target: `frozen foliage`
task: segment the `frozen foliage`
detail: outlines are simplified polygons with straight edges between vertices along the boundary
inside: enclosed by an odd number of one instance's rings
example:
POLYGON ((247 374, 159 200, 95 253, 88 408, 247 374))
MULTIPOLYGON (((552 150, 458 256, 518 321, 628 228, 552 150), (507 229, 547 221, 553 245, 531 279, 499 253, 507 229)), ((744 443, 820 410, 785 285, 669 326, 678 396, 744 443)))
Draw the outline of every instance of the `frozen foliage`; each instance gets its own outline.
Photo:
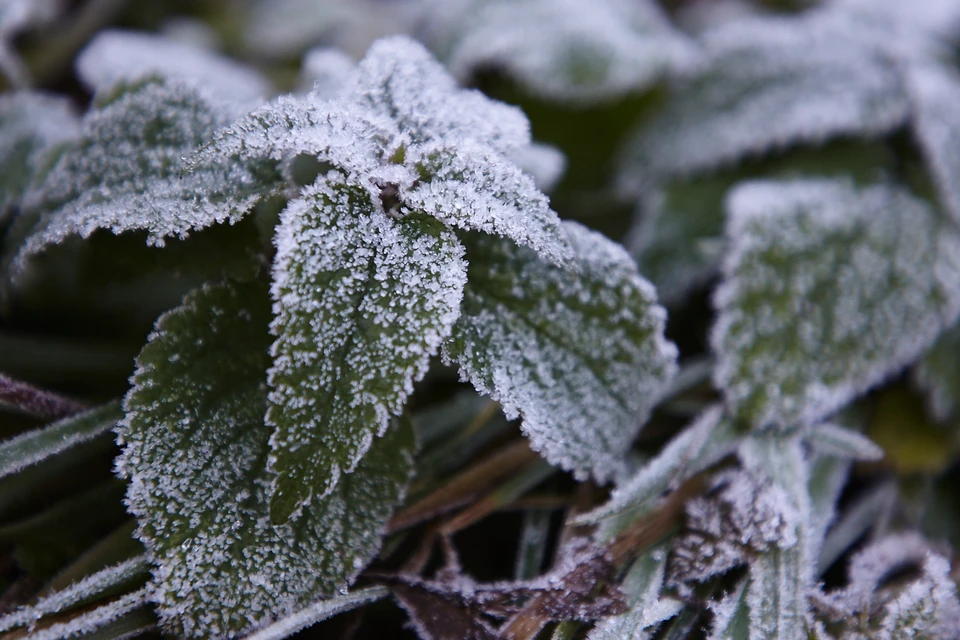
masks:
POLYGON ((144 606, 148 603, 150 592, 150 587, 145 587, 136 591, 125 594, 107 604, 96 607, 65 622, 56 623, 34 632, 29 635, 30 640, 63 640, 88 634, 107 625, 134 610, 144 606))
POLYGON ((950 564, 947 558, 936 551, 917 533, 893 534, 872 543, 852 557, 848 570, 848 587, 819 595, 820 607, 828 619, 847 624, 847 637, 854 638, 859 634, 889 640, 910 637, 919 637, 943 640, 954 638, 960 625, 960 602, 957 597, 957 587, 950 575, 950 564))
MULTIPOLYGON (((808 541, 810 558, 819 558, 825 542, 826 532, 834 523, 838 500, 847 481, 851 464, 849 460, 828 455, 816 455, 809 462, 809 476, 810 514, 808 526, 808 541)), ((819 564, 815 568, 825 570, 829 565, 819 564)))
POLYGON ((747 581, 743 581, 737 586, 718 600, 712 601, 709 605, 712 614, 711 629, 707 640, 743 640, 749 637, 749 615, 745 600, 747 581))
POLYGON ((34 604, 24 606, 0 618, 0 630, 7 631, 15 627, 32 626, 44 616, 65 611, 91 598, 123 585, 134 579, 147 576, 149 566, 148 559, 141 555, 103 569, 83 578, 65 589, 44 596, 34 604))
POLYGON ((827 423, 823 423, 807 429, 806 437, 811 447, 823 454, 863 461, 877 461, 883 458, 884 452, 879 446, 865 436, 851 429, 837 425, 827 423))
POLYGON ((413 431, 406 422, 389 430, 350 475, 344 477, 326 499, 314 499, 295 522, 275 526, 269 519, 269 503, 272 480, 267 468, 271 430, 262 420, 266 409, 270 306, 266 288, 259 285, 207 285, 189 296, 182 307, 163 315, 139 358, 133 388, 125 399, 127 417, 119 433, 126 445, 118 467, 130 480, 126 504, 139 521, 138 535, 155 561, 155 600, 166 631, 188 637, 230 635, 255 628, 306 606, 347 586, 377 551, 386 519, 402 495, 412 467, 413 431))
POLYGON ((275 318, 270 328, 277 339, 271 349, 273 364, 269 371, 270 399, 267 423, 276 428, 271 440, 270 469, 279 475, 270 511, 276 522, 284 522, 314 495, 318 499, 332 491, 341 473, 352 471, 375 437, 384 435, 392 415, 397 415, 457 319, 466 277, 463 248, 452 231, 432 218, 418 214, 396 219, 361 185, 346 182, 343 176, 333 171, 289 205, 280 216, 272 291, 275 318))
POLYGON ((953 0, 926 0, 920 3, 909 4, 898 0, 829 0, 827 6, 851 15, 858 19, 898 25, 902 28, 918 30, 945 40, 954 40, 960 36, 960 6, 953 0))
POLYGON ((255 71, 234 61, 192 44, 151 34, 118 30, 104 30, 78 56, 76 64, 78 78, 90 89, 98 92, 107 91, 121 82, 136 82, 153 75, 188 84, 207 98, 234 104, 234 116, 258 105, 273 91, 268 82, 255 71))
POLYGON ((14 474, 26 467, 58 454, 67 449, 111 430, 122 417, 122 413, 117 403, 114 402, 58 421, 43 428, 25 432, 0 443, 0 477, 14 474))
POLYGON ((226 220, 236 220, 256 202, 271 177, 268 171, 259 182, 231 167, 213 166, 184 175, 182 158, 211 138, 214 131, 228 122, 231 116, 218 104, 211 103, 186 85, 154 79, 120 87, 101 97, 99 103, 83 117, 81 138, 64 154, 42 182, 25 196, 26 223, 32 224, 32 232, 15 259, 11 272, 18 278, 29 257, 75 233, 86 237, 101 228, 117 233, 133 230, 146 230, 152 243, 161 244, 166 236, 184 237, 190 231, 226 220), (229 191, 233 207, 224 207, 217 202, 229 191))
POLYGON ((338 614, 351 610, 387 595, 388 591, 382 587, 374 587, 336 596, 327 600, 322 600, 276 622, 248 636, 245 640, 281 640, 313 624, 338 614))
MULTIPOLYGON (((368 190, 373 199, 395 214, 425 213, 453 227, 503 235, 558 263, 569 258, 570 251, 557 217, 531 177, 509 160, 508 155, 530 144, 528 121, 519 110, 488 99, 478 92, 458 89, 453 79, 422 46, 404 37, 394 37, 375 42, 338 99, 326 103, 311 95, 299 98, 285 97, 254 112, 219 133, 214 142, 192 160, 197 167, 230 159, 244 167, 308 153, 350 175, 352 182, 368 190)), ((233 208, 238 203, 227 196, 222 207, 233 208)), ((247 181, 256 181, 252 172, 247 181)))
POLYGON ((531 145, 517 149, 510 155, 510 159, 519 166, 522 170, 533 178, 538 189, 544 192, 550 192, 562 178, 566 168, 566 159, 562 152, 555 147, 546 144, 532 143, 531 145))
POLYGON ((683 62, 692 55, 692 47, 669 23, 654 2, 646 0, 598 0, 588 3, 576 0, 434 0, 426 2, 426 38, 457 77, 466 81, 478 71, 493 68, 504 71, 527 89, 546 98, 579 103, 590 103, 608 100, 645 89, 669 69, 683 62))
POLYGON ((913 379, 917 386, 925 392, 928 410, 933 418, 942 423, 947 423, 958 415, 958 402, 960 402, 960 358, 960 327, 955 325, 943 333, 934 344, 919 361, 913 372, 913 379))
POLYGON ((550 462, 573 472, 579 479, 591 476, 602 483, 616 478, 624 469, 624 455, 676 369, 677 349, 663 337, 665 313, 657 304, 653 288, 639 276, 633 263, 620 246, 576 224, 565 223, 575 254, 577 270, 557 267, 506 240, 480 235, 469 238, 467 256, 470 263, 461 316, 444 351, 447 359, 460 365, 461 375, 482 392, 498 400, 509 418, 524 417, 521 427, 535 449, 550 462))
POLYGON ((960 149, 960 116, 955 108, 960 98, 960 75, 944 65, 935 64, 911 65, 907 76, 911 99, 913 103, 913 128, 915 136, 923 151, 927 164, 936 184, 942 205, 960 223, 960 149))
POLYGON ((724 266, 725 280, 714 296, 719 315, 711 340, 719 359, 714 378, 733 410, 756 427, 810 425, 844 405, 861 392, 891 376, 924 351, 960 312, 960 236, 927 205, 899 188, 881 185, 858 188, 843 180, 756 181, 739 185, 728 199, 729 220, 727 234, 732 246, 724 266))
MULTIPOLYGON (((722 407, 715 406, 708 409, 688 427, 663 448, 660 454, 645 464, 636 474, 619 485, 606 504, 581 517, 580 523, 601 523, 608 519, 626 517, 632 521, 654 508, 657 500, 665 492, 678 486, 687 479, 709 467, 735 450, 740 436, 735 424, 724 416, 722 407)), ((616 525, 607 522, 605 529, 615 534, 616 525)))
POLYGON ((789 548, 796 543, 796 527, 800 516, 792 507, 784 490, 761 475, 741 470, 719 472, 710 481, 705 495, 692 498, 685 505, 686 522, 683 532, 674 540, 669 565, 669 582, 702 581, 749 561, 774 546, 789 548))
POLYGON ((658 546, 635 561, 624 578, 620 588, 626 594, 629 611, 621 615, 608 617, 599 621, 589 635, 587 640, 618 640, 637 637, 641 631, 648 629, 673 616, 683 607, 679 601, 661 596, 668 554, 666 548, 658 546))
POLYGON ((23 194, 30 184, 44 175, 63 148, 79 135, 78 120, 67 99, 46 94, 24 91, 0 95, 0 221, 5 220, 13 208, 19 206, 23 194))
POLYGON ((621 183, 628 192, 667 176, 693 173, 801 142, 816 143, 838 135, 877 135, 893 129, 906 120, 908 105, 897 68, 872 39, 861 37, 848 21, 826 14, 816 13, 804 18, 755 17, 723 25, 703 35, 705 61, 678 77, 667 105, 653 118, 646 122, 623 160, 621 183))
MULTIPOLYGON (((763 490, 782 492, 773 504, 780 515, 759 526, 774 546, 751 560, 745 600, 749 613, 749 635, 750 639, 775 638, 782 640, 799 640, 806 637, 805 630, 811 618, 808 597, 813 581, 813 546, 811 538, 811 504, 809 490, 809 468, 799 437, 768 433, 754 435, 743 442, 739 452, 745 470, 753 474, 762 474, 770 478, 770 484, 763 490)), ((747 506, 747 512, 760 507, 761 503, 747 506)))

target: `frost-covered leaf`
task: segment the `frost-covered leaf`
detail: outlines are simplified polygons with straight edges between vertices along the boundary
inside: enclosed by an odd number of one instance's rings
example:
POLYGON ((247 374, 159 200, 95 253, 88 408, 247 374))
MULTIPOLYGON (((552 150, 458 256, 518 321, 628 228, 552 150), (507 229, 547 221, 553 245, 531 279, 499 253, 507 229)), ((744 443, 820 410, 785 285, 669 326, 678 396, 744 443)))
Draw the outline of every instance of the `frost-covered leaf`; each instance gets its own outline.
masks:
POLYGON ((31 183, 42 177, 64 147, 79 135, 79 123, 67 99, 36 92, 16 92, 0 96, 0 222, 4 221, 13 207, 19 206, 21 198, 31 183))
POLYGON ((245 640, 282 640, 307 627, 338 614, 352 610, 358 607, 386 596, 389 592, 384 587, 373 587, 339 595, 327 600, 322 600, 267 626, 248 636, 245 640))
POLYGON ((526 173, 532 177, 538 189, 546 193, 551 192, 565 173, 567 161, 563 153, 556 147, 549 145, 537 143, 533 143, 528 146, 519 148, 512 153, 510 157, 512 161, 526 173))
POLYGON ((290 614, 346 587, 377 551, 384 526, 395 504, 401 499, 412 467, 413 432, 405 421, 376 441, 354 472, 343 477, 332 494, 305 507, 298 521, 275 526, 268 516, 272 479, 267 467, 271 429, 262 421, 267 405, 266 373, 268 366, 270 303, 265 285, 209 285, 189 296, 182 307, 163 315, 139 358, 133 386, 124 403, 128 414, 120 433, 125 445, 119 468, 130 480, 126 503, 139 520, 138 534, 157 564, 154 574, 158 609, 168 633, 184 636, 220 636, 243 632, 290 614))
POLYGON ((822 454, 849 458, 860 461, 877 461, 883 458, 884 450, 866 436, 849 428, 834 424, 826 423, 821 424, 811 427, 806 431, 806 437, 811 447, 822 454))
POLYGON ((907 116, 908 105, 897 68, 869 38, 860 38, 850 22, 815 13, 805 17, 756 17, 722 25, 704 34, 705 61, 679 78, 669 100, 659 114, 645 123, 624 160, 621 179, 627 190, 659 177, 700 171, 801 142, 820 142, 837 135, 875 136, 896 128, 907 116))
POLYGON ((913 379, 917 386, 926 393, 926 404, 932 418, 942 423, 947 422, 956 417, 960 408, 960 326, 955 326, 942 333, 934 344, 919 361, 913 372, 913 379))
MULTIPOLYGON (((285 97, 254 112, 219 133, 216 140, 191 160, 198 167, 230 161, 241 167, 308 154, 351 175, 352 180, 368 190, 372 199, 401 215, 426 213, 453 227, 503 235, 558 263, 570 258, 570 249, 558 218, 532 178, 509 159, 509 155, 530 144, 529 123, 518 109, 490 100, 478 92, 459 89, 446 71, 422 46, 406 38, 396 37, 375 42, 338 98, 327 103, 314 94, 296 98, 285 97)), ((236 198, 226 197, 221 207, 236 207, 236 198)))
MULTIPOLYGON (((760 525, 763 530, 770 532, 771 547, 750 561, 746 598, 749 614, 751 640, 778 638, 782 640, 800 640, 806 637, 806 627, 811 618, 808 594, 813 582, 813 570, 810 519, 809 470, 799 437, 776 434, 759 434, 745 440, 739 449, 745 470, 766 474, 771 480, 771 485, 782 493, 783 497, 770 507, 778 510, 781 517, 760 525)), ((749 500, 748 496, 741 496, 740 500, 749 500)))
POLYGON ((912 104, 912 126, 914 134, 923 152, 927 166, 935 182, 941 203, 956 221, 960 222, 960 153, 960 116, 955 108, 960 98, 960 75, 945 65, 932 63, 911 65, 907 72, 907 84, 912 104))
POLYGON ((712 614, 711 629, 707 640, 743 640, 749 637, 749 612, 746 602, 747 584, 749 580, 743 581, 719 600, 712 601, 709 605, 712 614))
POLYGON ((77 57, 76 69, 79 79, 94 92, 108 91, 120 82, 133 83, 148 77, 158 77, 187 84, 206 98, 231 103, 231 112, 236 116, 260 104, 272 91, 268 81, 255 71, 232 60, 192 44, 148 33, 109 29, 100 32, 77 57))
POLYGON ((562 268, 541 260, 531 251, 492 236, 476 235, 468 238, 468 279, 461 315, 444 350, 446 359, 459 365, 462 377, 472 382, 479 391, 499 400, 508 418, 524 417, 521 427, 535 449, 549 461, 583 478, 589 476, 606 483, 624 470, 624 455, 676 369, 676 348, 663 337, 665 312, 657 305, 654 289, 638 275, 634 264, 620 246, 576 224, 565 223, 574 250, 576 270, 562 268))
MULTIPOLYGON (((826 531, 834 524, 838 500, 847 480, 851 463, 849 459, 827 455, 818 455, 809 463, 810 469, 808 487, 810 498, 810 513, 808 538, 810 558, 818 558, 824 545, 826 531)), ((818 575, 829 567, 817 564, 814 575, 818 575)))
POLYGON ((108 603, 76 616, 68 621, 56 623, 34 632, 29 635, 30 640, 63 640, 91 633, 106 626, 133 611, 147 605, 151 594, 148 586, 124 595, 108 603))
POLYGON ((76 445, 90 440, 112 429, 122 416, 118 403, 114 402, 60 420, 43 428, 29 431, 0 443, 0 477, 10 475, 76 445))
POLYGON ((810 425, 834 411, 865 390, 891 376, 925 350, 960 312, 960 235, 929 206, 897 187, 882 185, 858 188, 843 180, 757 181, 740 185, 727 200, 731 218, 726 232, 733 247, 725 262, 725 280, 714 298, 720 313, 711 340, 719 359, 714 379, 734 412, 756 427, 810 425))
POLYGON ((32 222, 31 232, 14 261, 12 272, 18 276, 31 256, 75 233, 85 237, 102 228, 117 234, 134 230, 147 230, 150 242, 161 244, 167 236, 185 237, 189 231, 227 220, 233 222, 246 213, 263 194, 276 187, 279 176, 266 170, 256 180, 234 168, 215 165, 184 175, 183 157, 211 138, 215 130, 229 121, 229 114, 187 86, 154 79, 120 87, 105 97, 84 117, 81 137, 77 144, 65 153, 40 185, 25 196, 25 207, 32 222), (219 204, 229 193, 231 206, 219 204))
POLYGON ((548 99, 586 104, 612 100, 629 93, 644 90, 668 71, 692 56, 692 46, 674 29, 655 3, 647 1, 599 0, 587 4, 574 0, 440 0, 426 3, 426 37, 456 77, 468 82, 476 72, 493 68, 504 71, 531 92, 548 99))
POLYGON ((631 522, 654 508, 655 500, 665 492, 712 465, 735 450, 741 436, 737 425, 724 415, 722 407, 715 406, 708 409, 689 426, 666 445, 659 455, 648 462, 633 476, 618 486, 607 503, 579 518, 582 524, 606 522, 603 529, 615 535, 620 519, 625 518, 631 522))
POLYGON ((266 422, 275 427, 269 468, 279 474, 270 509, 275 522, 284 522, 303 505, 332 491, 342 472, 350 472, 378 436, 384 435, 391 416, 399 414, 415 383, 425 374, 429 358, 438 352, 458 316, 466 278, 463 248, 453 232, 430 217, 413 214, 398 220, 384 213, 365 188, 332 171, 290 204, 281 215, 272 289, 275 318, 270 329, 277 338, 270 351, 274 362, 269 372, 270 404, 266 422))
POLYGON ((943 556, 929 553, 922 562, 922 576, 886 605, 878 638, 882 640, 896 640, 906 637, 928 637, 934 640, 946 640, 955 637, 960 625, 960 602, 957 597, 957 586, 951 575, 950 562, 943 556))
POLYGON ((926 0, 921 3, 905 3, 899 0, 830 0, 827 6, 849 14, 855 18, 865 22, 877 22, 895 25, 905 30, 916 30, 932 36, 946 40, 954 40, 960 36, 960 6, 952 0, 926 0))
POLYGON ((692 581, 703 582, 746 562, 776 546, 785 547, 793 546, 796 541, 795 527, 798 517, 783 489, 759 473, 740 470, 727 470, 714 475, 707 486, 706 495, 693 497, 685 503, 685 527, 673 542, 668 570, 668 582, 674 584, 692 581))
POLYGON ((677 600, 670 600, 677 605, 672 614, 663 615, 671 610, 656 606, 661 597, 668 550, 662 546, 658 546, 642 556, 635 561, 622 581, 620 588, 626 596, 629 609, 625 614, 600 619, 588 636, 588 640, 620 640, 624 638, 634 638, 642 631, 651 627, 676 614, 682 606, 677 600))
POLYGON ((32 625, 44 616, 65 611, 90 599, 137 579, 143 579, 148 575, 149 563, 146 556, 142 555, 103 569, 83 578, 65 589, 45 595, 34 604, 24 606, 0 618, 0 630, 6 631, 15 627, 32 625))

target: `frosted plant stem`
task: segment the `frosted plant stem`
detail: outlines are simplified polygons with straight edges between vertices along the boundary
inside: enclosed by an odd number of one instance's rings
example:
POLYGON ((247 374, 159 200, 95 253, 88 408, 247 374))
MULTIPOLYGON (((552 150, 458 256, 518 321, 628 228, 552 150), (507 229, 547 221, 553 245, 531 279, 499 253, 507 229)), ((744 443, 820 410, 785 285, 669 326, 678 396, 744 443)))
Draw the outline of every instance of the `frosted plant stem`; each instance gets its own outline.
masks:
POLYGON ((322 600, 276 622, 248 636, 245 640, 281 640, 317 622, 387 596, 390 592, 384 587, 374 587, 336 597, 329 600, 322 600))
POLYGON ((9 404, 20 410, 42 419, 57 419, 81 412, 86 408, 83 404, 55 392, 37 387, 28 383, 0 374, 0 402, 9 404))

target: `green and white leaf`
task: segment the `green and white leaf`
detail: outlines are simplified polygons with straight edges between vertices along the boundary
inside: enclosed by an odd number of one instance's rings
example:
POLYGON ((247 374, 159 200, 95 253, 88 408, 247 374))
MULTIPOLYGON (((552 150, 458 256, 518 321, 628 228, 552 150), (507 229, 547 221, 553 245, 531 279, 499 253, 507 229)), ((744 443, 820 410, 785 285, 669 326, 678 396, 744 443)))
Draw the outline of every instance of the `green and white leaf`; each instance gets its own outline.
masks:
POLYGON ((25 196, 25 207, 32 223, 31 233, 15 258, 12 271, 15 278, 22 272, 31 256, 75 233, 85 237, 102 228, 117 234, 134 230, 147 230, 150 242, 161 245, 166 237, 184 238, 190 231, 226 221, 238 221, 269 188, 275 188, 279 175, 266 172, 258 182, 237 169, 224 164, 184 175, 182 158, 209 140, 213 132, 230 120, 230 115, 221 105, 210 102, 189 86, 152 78, 135 84, 118 86, 113 92, 100 96, 97 104, 84 116, 80 141, 64 154, 43 182, 25 196), (219 203, 230 193, 232 205, 224 208, 219 203))
POLYGON ((56 159, 57 155, 79 135, 80 129, 77 117, 67 99, 38 92, 21 91, 0 96, 0 221, 4 221, 14 207, 19 206, 24 193, 35 180, 40 179, 56 159))
POLYGON ((30 640, 63 640, 92 633, 116 621, 131 612, 146 606, 151 595, 149 587, 144 587, 138 590, 125 594, 107 604, 101 605, 87 612, 81 614, 65 622, 56 623, 34 632, 29 635, 30 640))
POLYGON ((884 450, 866 436, 852 429, 831 423, 822 423, 807 429, 805 437, 812 449, 824 455, 853 459, 859 461, 878 461, 884 457, 884 450))
POLYGON ((118 402, 111 403, 65 418, 39 429, 31 430, 0 443, 0 477, 5 477, 60 453, 74 446, 90 440, 113 429, 123 415, 118 402))
POLYGON ((398 219, 387 215, 363 187, 332 171, 284 209, 276 239, 277 253, 273 274, 274 320, 270 328, 276 339, 270 351, 274 361, 269 371, 270 403, 266 422, 275 428, 269 466, 278 476, 270 511, 276 523, 284 522, 306 504, 333 491, 342 473, 349 473, 402 408, 459 315, 466 275, 462 246, 453 232, 429 216, 411 215, 398 219))
POLYGON ((648 1, 600 0, 587 4, 574 0, 432 0, 424 7, 426 37, 457 78, 468 84, 476 72, 493 68, 503 71, 530 92, 549 100, 586 104, 610 101, 628 94, 642 92, 673 67, 692 56, 692 45, 676 30, 656 4, 648 1))
MULTIPOLYGON (((295 98, 285 97, 252 113, 217 134, 217 138, 190 161, 197 168, 224 163, 240 167, 277 162, 307 153, 351 176, 354 181, 368 189, 375 202, 387 188, 394 203, 387 207, 402 215, 426 213, 451 226, 505 236, 555 262, 569 260, 571 252, 558 217, 532 179, 509 158, 514 152, 530 144, 529 124, 520 110, 488 99, 479 92, 459 89, 451 76, 421 45, 400 36, 375 42, 336 100, 325 101, 315 94, 295 98)), ((220 206, 234 208, 238 203, 228 195, 220 206)))
POLYGON ((683 606, 680 601, 661 595, 669 548, 663 545, 659 545, 636 560, 630 568, 620 585, 620 589, 626 596, 629 609, 625 614, 600 619, 588 636, 588 640, 618 640, 638 637, 640 633, 676 615, 683 606))
POLYGON ((107 92, 120 83, 135 83, 149 77, 160 77, 170 82, 187 84, 209 100, 226 104, 235 117, 259 105, 272 91, 269 82, 256 71, 233 60, 194 44, 155 34, 115 29, 104 29, 77 56, 75 65, 78 78, 93 92, 107 92))
POLYGON ((744 441, 739 453, 746 469, 759 471, 771 478, 773 485, 781 490, 786 499, 779 507, 787 524, 787 535, 777 544, 750 561, 746 598, 749 614, 749 639, 754 640, 777 638, 784 640, 801 640, 806 638, 806 629, 811 617, 807 597, 813 585, 810 536, 810 497, 808 492, 809 472, 799 436, 781 437, 777 434, 758 434, 744 441))
POLYGON ((729 220, 727 234, 732 247, 724 266, 725 280, 714 297, 719 314, 711 339, 719 360, 714 378, 734 413, 756 428, 814 424, 866 390, 890 377, 922 353, 960 313, 960 234, 930 206, 900 188, 882 184, 859 188, 843 180, 756 181, 740 185, 728 199, 729 220))
POLYGON ((574 223, 564 223, 575 253, 575 270, 556 266, 537 257, 536 253, 494 236, 476 235, 467 238, 469 268, 461 315, 444 350, 446 360, 459 366, 462 378, 500 402, 508 418, 523 417, 521 428, 544 458, 582 478, 590 476, 603 483, 612 480, 625 470, 625 453, 676 370, 677 349, 664 338, 665 311, 657 304, 654 288, 639 276, 632 260, 620 246, 574 223))
POLYGON ((139 521, 138 534, 157 565, 154 574, 157 608, 167 633, 186 637, 237 635, 281 618, 345 588, 377 551, 388 516, 402 496, 411 471, 414 442, 412 429, 406 421, 387 431, 353 472, 341 479, 333 493, 306 506, 297 522, 275 526, 268 517, 273 476, 267 469, 272 429, 262 421, 267 405, 266 373, 270 362, 270 303, 266 286, 229 284, 205 287, 188 296, 183 306, 162 316, 138 359, 138 368, 125 403, 127 417, 120 433, 125 446, 118 468, 130 481, 126 502, 139 521))
POLYGON ((723 596, 719 601, 713 601, 709 605, 712 615, 711 625, 708 640, 742 640, 749 638, 750 628, 749 611, 746 602, 747 586, 749 582, 749 577, 723 596))
POLYGON ((245 640, 282 640, 305 628, 323 620, 354 609, 389 595, 389 591, 384 587, 373 587, 339 595, 327 600, 322 600, 267 626, 248 636, 245 640))
POLYGON ((12 612, 0 617, 0 630, 5 631, 18 627, 32 625, 45 616, 62 612, 102 594, 136 580, 147 578, 149 571, 149 563, 146 556, 142 555, 103 569, 83 578, 65 589, 43 596, 34 604, 21 607, 12 612))
POLYGON ((908 103, 897 68, 874 40, 861 36, 851 21, 823 12, 813 12, 803 17, 754 17, 722 24, 703 34, 704 60, 679 77, 665 106, 644 124, 626 153, 620 173, 624 189, 639 192, 650 180, 702 171, 799 143, 818 143, 837 136, 877 136, 898 127, 907 117, 908 103))
POLYGON ((599 534, 602 539, 609 539, 615 536, 621 529, 655 508, 656 502, 664 493, 734 452, 742 437, 737 424, 724 415, 723 407, 714 406, 709 408, 689 426, 666 445, 658 455, 643 466, 636 474, 619 485, 613 492, 609 501, 596 509, 580 517, 578 522, 582 524, 601 524, 599 534))

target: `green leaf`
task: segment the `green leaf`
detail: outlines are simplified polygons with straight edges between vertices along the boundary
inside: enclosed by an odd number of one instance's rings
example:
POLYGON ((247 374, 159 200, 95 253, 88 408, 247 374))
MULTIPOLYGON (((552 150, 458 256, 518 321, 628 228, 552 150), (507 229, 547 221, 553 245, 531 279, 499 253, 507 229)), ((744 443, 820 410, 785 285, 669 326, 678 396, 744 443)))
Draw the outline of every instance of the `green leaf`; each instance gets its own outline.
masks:
POLYGON ((224 636, 245 632, 292 613, 347 586, 378 550, 387 518, 403 495, 412 466, 414 443, 412 428, 404 420, 378 440, 352 474, 343 476, 332 494, 306 505, 298 521, 275 526, 268 515, 272 475, 267 469, 271 429, 262 420, 266 409, 270 306, 267 288, 258 284, 206 286, 187 297, 183 306, 162 316, 140 356, 134 386, 124 402, 128 414, 121 435, 126 444, 118 468, 131 480, 126 502, 139 521, 138 534, 158 566, 154 573, 158 610, 167 633, 179 636, 224 636))
POLYGON ((452 338, 445 346, 445 359, 459 365, 462 377, 500 402, 508 418, 523 417, 522 430, 531 440, 531 446, 552 463, 573 472, 580 479, 591 476, 604 483, 624 471, 624 456, 676 369, 677 349, 664 338, 665 311, 656 303, 655 289, 638 275, 634 263, 620 246, 574 223, 564 223, 575 254, 574 268, 566 269, 547 262, 529 250, 493 236, 476 235, 467 238, 469 269, 462 310, 452 338))
POLYGON ((224 164, 207 166, 185 175, 183 158, 212 138, 214 131, 231 120, 228 110, 185 85, 153 78, 133 84, 120 84, 111 93, 98 96, 98 101, 83 119, 79 142, 64 155, 42 183, 23 197, 28 216, 20 223, 29 227, 28 237, 13 261, 12 274, 18 278, 31 256, 75 233, 87 237, 99 228, 118 234, 130 230, 144 230, 149 233, 148 242, 162 245, 166 237, 185 237, 190 231, 225 221, 235 222, 248 211, 259 198, 279 183, 279 173, 266 171, 256 181, 246 172, 224 164), (229 194, 233 205, 225 208, 217 204, 229 194))
POLYGON ((0 443, 0 477, 14 474, 26 467, 37 463, 76 445, 89 440, 112 429, 123 416, 117 401, 58 421, 43 428, 30 431, 0 443))
POLYGON ((849 21, 828 12, 811 12, 802 17, 757 17, 727 22, 704 33, 702 40, 706 59, 678 78, 671 96, 658 115, 644 124, 623 162, 621 181, 629 190, 660 178, 702 171, 798 143, 815 143, 841 135, 875 136, 894 129, 906 119, 908 106, 898 69, 876 42, 857 33, 849 21))
POLYGON ((342 473, 350 473, 374 440, 386 431, 390 417, 399 413, 457 318, 466 276, 462 245, 448 228, 427 216, 411 215, 396 220, 379 209, 366 189, 332 172, 290 204, 281 216, 272 290, 275 318, 270 328, 277 339, 271 349, 273 364, 269 371, 270 403, 266 422, 276 428, 271 441, 270 469, 278 474, 270 511, 275 523, 283 523, 311 500, 321 498, 334 489, 342 473))
POLYGON ((858 188, 843 180, 757 181, 740 185, 728 198, 729 220, 727 234, 732 246, 725 265, 725 280, 714 298, 720 313, 711 340, 719 359, 715 379, 734 413, 755 427, 813 425, 867 389, 890 377, 923 352, 960 313, 960 235, 936 211, 898 187, 881 185, 858 188))
POLYGON ((59 152, 80 133, 77 119, 67 99, 34 92, 17 92, 0 96, 0 221, 5 220, 13 207, 19 206, 21 198, 29 186, 47 171, 59 152))
POLYGON ((248 636, 245 640, 281 640, 313 624, 344 612, 349 611, 386 596, 390 592, 384 587, 369 588, 339 595, 327 600, 319 601, 248 636))

